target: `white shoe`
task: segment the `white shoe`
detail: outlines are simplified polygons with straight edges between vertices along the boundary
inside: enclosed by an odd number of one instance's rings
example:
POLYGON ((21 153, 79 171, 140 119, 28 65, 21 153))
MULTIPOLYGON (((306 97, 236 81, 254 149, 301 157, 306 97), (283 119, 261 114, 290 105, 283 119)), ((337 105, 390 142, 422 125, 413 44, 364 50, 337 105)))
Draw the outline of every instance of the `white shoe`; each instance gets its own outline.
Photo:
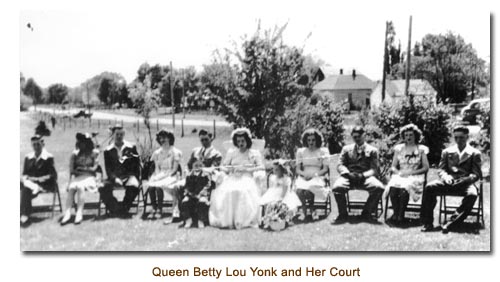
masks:
POLYGON ((77 211, 75 218, 74 224, 80 224, 82 222, 83 218, 83 217, 82 213, 78 213, 77 211))
POLYGON ((20 219, 20 223, 23 224, 25 224, 27 221, 28 223, 29 217, 25 215, 21 215, 20 219))
POLYGON ((60 225, 64 225, 68 223, 71 218, 71 213, 70 211, 66 211, 64 216, 60 223, 62 224, 60 225))
POLYGON ((172 218, 178 218, 180 217, 180 213, 179 209, 175 208, 177 209, 174 209, 172 214, 172 218))

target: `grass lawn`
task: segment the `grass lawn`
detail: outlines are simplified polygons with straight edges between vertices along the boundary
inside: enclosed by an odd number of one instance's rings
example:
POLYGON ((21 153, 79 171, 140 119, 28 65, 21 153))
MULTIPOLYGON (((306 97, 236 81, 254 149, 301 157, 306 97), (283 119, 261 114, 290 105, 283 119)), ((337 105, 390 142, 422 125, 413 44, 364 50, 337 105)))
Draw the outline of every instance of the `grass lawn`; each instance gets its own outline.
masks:
MULTIPOLYGON (((162 221, 148 221, 136 216, 129 219, 105 218, 94 220, 97 210, 87 209, 85 219, 80 226, 70 224, 61 228, 57 222, 59 215, 51 219, 43 214, 36 214, 32 224, 27 228, 21 228, 20 247, 22 251, 472 251, 490 251, 490 185, 486 182, 484 188, 485 212, 485 229, 480 230, 479 235, 468 232, 443 234, 439 232, 429 233, 419 233, 420 226, 409 226, 405 228, 391 228, 383 223, 373 224, 354 221, 340 226, 334 226, 329 223, 338 215, 334 202, 332 214, 326 219, 311 223, 297 224, 281 232, 270 232, 259 229, 224 230, 208 227, 204 229, 178 229, 177 224, 163 225, 162 221)), ((83 126, 79 123, 76 127, 62 129, 57 127, 46 140, 46 147, 55 157, 63 203, 66 195, 65 189, 68 178, 69 156, 74 147, 76 131, 100 131, 99 140, 103 140, 108 135, 102 125, 98 130, 95 124, 90 130, 87 124, 83 126)), ((33 133, 37 122, 29 114, 20 113, 21 132, 20 153, 22 162, 26 153, 31 152, 29 138, 33 133)), ((187 129, 185 138, 180 138, 179 128, 176 132, 176 146, 183 151, 185 161, 192 148, 198 145, 197 133, 192 133, 192 128, 187 129)), ((214 145, 222 150, 222 142, 229 138, 230 128, 218 130, 214 145)), ((139 134, 132 124, 125 124, 127 131, 126 140, 135 141, 134 135, 145 134, 144 127, 139 134)), ((51 195, 42 195, 35 199, 33 203, 50 202, 51 195)), ((88 194, 88 202, 95 202, 99 196, 95 194, 88 194)), ((435 178, 435 171, 430 171, 429 180, 435 178)), ((363 195, 360 191, 354 197, 363 195)))

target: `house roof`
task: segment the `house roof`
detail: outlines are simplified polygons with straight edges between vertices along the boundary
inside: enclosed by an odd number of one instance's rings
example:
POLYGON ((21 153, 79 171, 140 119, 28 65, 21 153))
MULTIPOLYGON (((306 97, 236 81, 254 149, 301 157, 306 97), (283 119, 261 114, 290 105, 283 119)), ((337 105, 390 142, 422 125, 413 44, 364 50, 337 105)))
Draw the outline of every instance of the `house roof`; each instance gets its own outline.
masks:
POLYGON ((354 77, 350 74, 345 74, 343 75, 332 75, 327 77, 323 80, 315 85, 313 88, 315 90, 335 90, 368 89, 372 89, 377 85, 368 78, 362 74, 358 74, 354 77))
MULTIPOLYGON (((435 89, 432 87, 428 81, 420 79, 410 79, 409 89, 409 93, 416 95, 432 95, 436 93, 435 89)), ((387 93, 394 96, 405 96, 405 88, 406 82, 403 78, 398 80, 388 80, 386 85, 387 89, 387 93)))

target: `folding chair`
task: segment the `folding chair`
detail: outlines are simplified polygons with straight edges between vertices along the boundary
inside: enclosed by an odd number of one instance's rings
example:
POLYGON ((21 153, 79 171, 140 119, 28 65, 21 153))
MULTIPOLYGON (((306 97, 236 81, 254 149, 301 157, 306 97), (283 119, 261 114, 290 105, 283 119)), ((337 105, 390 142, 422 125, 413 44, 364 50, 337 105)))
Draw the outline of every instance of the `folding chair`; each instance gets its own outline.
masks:
MULTIPOLYGON (((421 209, 421 198, 419 202, 414 202, 412 203, 410 198, 410 200, 405 211, 405 215, 407 211, 408 212, 414 213, 420 215, 421 209)), ((385 199, 384 219, 384 221, 387 221, 387 215, 388 209, 393 209, 392 204, 392 202, 389 206, 390 199, 390 195, 392 192, 392 188, 390 188, 390 190, 385 199)), ((427 173, 426 173, 424 178, 423 187, 424 189, 427 184, 427 173)))
POLYGON ((59 187, 57 181, 56 181, 54 185, 54 190, 52 191, 47 191, 41 192, 38 196, 41 194, 47 194, 51 193, 53 194, 52 199, 52 203, 48 205, 33 205, 32 208, 32 213, 40 213, 51 212, 51 216, 49 217, 53 218, 57 207, 59 212, 62 212, 62 205, 60 195, 59 187))
MULTIPOLYGON (((475 183, 473 184, 478 190, 478 197, 475 204, 473 208, 467 217, 475 217, 477 224, 479 224, 480 228, 484 228, 484 220, 483 185, 484 180, 480 178, 479 184, 475 183)), ((448 220, 448 215, 453 214, 459 205, 455 204, 451 204, 447 201, 447 197, 463 197, 463 195, 453 194, 446 195, 440 195, 439 216, 439 224, 445 224, 448 220)))
MULTIPOLYGON (((347 205, 348 213, 351 214, 353 210, 361 210, 363 209, 366 202, 365 200, 351 200, 349 194, 352 191, 365 191, 363 192, 368 193, 367 191, 356 189, 350 189, 346 194, 347 205)), ((378 202, 377 207, 373 214, 376 218, 378 218, 382 215, 383 211, 383 205, 382 198, 381 196, 378 202)))

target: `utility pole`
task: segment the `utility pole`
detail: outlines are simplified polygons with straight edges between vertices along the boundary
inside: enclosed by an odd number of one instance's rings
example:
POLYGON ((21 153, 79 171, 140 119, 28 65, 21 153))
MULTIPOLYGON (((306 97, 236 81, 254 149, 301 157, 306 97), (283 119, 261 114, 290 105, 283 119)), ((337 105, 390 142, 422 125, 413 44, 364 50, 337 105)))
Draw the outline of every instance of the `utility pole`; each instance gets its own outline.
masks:
POLYGON ((88 80, 85 85, 86 85, 87 102, 87 106, 89 114, 90 114, 90 97, 89 93, 88 80))
POLYGON ((182 79, 182 98, 181 102, 182 104, 183 118, 185 118, 185 87, 185 76, 184 69, 181 69, 182 79))
POLYGON ((172 65, 172 61, 170 61, 170 86, 171 98, 172 116, 172 125, 175 130, 175 111, 174 94, 174 89, 173 82, 174 84, 173 76, 174 74, 172 65))
POLYGON ((386 78, 388 59, 388 35, 389 23, 387 20, 386 23, 384 49, 384 54, 383 67, 382 86, 382 94, 381 92, 382 98, 382 103, 385 99, 386 83, 386 78))
POLYGON ((406 76, 405 91, 405 95, 408 96, 409 94, 410 73, 411 59, 411 41, 412 21, 412 17, 410 14, 409 23, 408 43, 407 50, 407 62, 405 76, 406 76))

